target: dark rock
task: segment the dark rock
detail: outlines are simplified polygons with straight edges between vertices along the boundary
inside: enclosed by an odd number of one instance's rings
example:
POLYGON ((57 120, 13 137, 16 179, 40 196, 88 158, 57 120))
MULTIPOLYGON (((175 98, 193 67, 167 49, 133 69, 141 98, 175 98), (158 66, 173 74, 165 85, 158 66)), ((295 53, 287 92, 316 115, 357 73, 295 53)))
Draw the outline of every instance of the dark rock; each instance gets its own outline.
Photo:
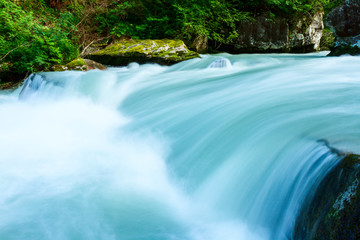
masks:
POLYGON ((121 66, 127 65, 131 62, 144 63, 152 62, 161 64, 168 65, 194 58, 199 57, 198 53, 189 50, 186 46, 183 41, 179 40, 136 40, 132 39, 130 40, 123 40, 115 44, 110 45, 104 49, 87 55, 88 58, 106 65, 121 66))
POLYGON ((20 86, 21 84, 24 80, 26 76, 26 73, 20 73, 9 71, 10 70, 2 71, 0 69, 0 90, 7 89, 14 89, 20 86))
POLYGON ((336 56, 344 54, 359 55, 360 53, 359 46, 360 48, 360 0, 346 0, 342 5, 334 9, 329 13, 327 18, 326 23, 329 27, 334 33, 336 38, 334 46, 331 49, 332 51, 330 55, 332 56, 336 56))
POLYGON ((286 48, 287 42, 288 42, 289 28, 287 21, 284 19, 276 19, 274 20, 264 16, 260 16, 253 21, 244 21, 240 23, 238 28, 239 36, 234 42, 234 47, 235 51, 246 52, 266 52, 270 50, 279 51, 286 48))
POLYGON ((291 22, 285 18, 277 17, 271 17, 267 15, 258 16, 253 21, 249 20, 245 21, 239 23, 238 30, 239 37, 229 44, 221 47, 220 50, 224 50, 235 53, 274 52, 309 52, 318 50, 320 45, 320 40, 322 35, 323 23, 322 19, 323 15, 323 12, 319 12, 311 16, 306 16, 298 17, 297 21, 291 22))
POLYGON ((360 0, 346 0, 342 5, 332 10, 328 15, 326 22, 330 27, 331 30, 335 32, 338 37, 351 37, 356 36, 360 34, 360 0))
POLYGON ((360 48, 356 45, 344 43, 335 42, 336 45, 330 46, 330 48, 331 52, 327 55, 330 56, 338 56, 346 54, 355 55, 360 55, 360 48))
POLYGON ((350 154, 343 157, 341 161, 333 168, 321 182, 314 193, 310 193, 302 208, 296 222, 293 239, 319 239, 323 240, 342 239, 353 240, 360 238, 360 155, 350 154))
POLYGON ((78 59, 76 59, 65 65, 56 65, 51 68, 52 71, 64 71, 69 70, 82 71, 86 71, 96 69, 103 70, 107 70, 107 68, 103 65, 92 60, 88 59, 76 58, 78 59))

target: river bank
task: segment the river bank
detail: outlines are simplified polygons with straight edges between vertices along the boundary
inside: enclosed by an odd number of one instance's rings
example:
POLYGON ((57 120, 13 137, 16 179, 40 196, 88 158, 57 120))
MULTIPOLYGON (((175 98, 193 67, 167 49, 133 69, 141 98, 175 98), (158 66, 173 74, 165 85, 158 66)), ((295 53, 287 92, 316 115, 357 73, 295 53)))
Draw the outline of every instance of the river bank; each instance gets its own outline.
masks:
MULTIPOLYGON (((219 1, 210 1, 198 2, 173 0, 169 1, 159 1, 159 6, 146 1, 136 0, 128 0, 120 2, 113 2, 108 0, 84 1, 77 1, 69 2, 60 0, 48 1, 28 0, 23 2, 19 1, 0 0, 0 19, 1 29, 0 50, 0 78, 3 86, 10 86, 17 82, 25 76, 34 72, 49 71, 55 65, 65 65, 77 58, 84 57, 89 50, 99 47, 111 46, 120 41, 132 39, 151 39, 156 41, 160 39, 178 39, 183 41, 189 49, 199 53, 227 52, 231 53, 286 52, 308 52, 318 50, 323 26, 322 19, 323 14, 327 14, 339 1, 312 0, 305 3, 300 1, 284 4, 278 1, 254 1, 250 3, 219 1)), ((175 62, 169 58, 166 62, 175 62)))

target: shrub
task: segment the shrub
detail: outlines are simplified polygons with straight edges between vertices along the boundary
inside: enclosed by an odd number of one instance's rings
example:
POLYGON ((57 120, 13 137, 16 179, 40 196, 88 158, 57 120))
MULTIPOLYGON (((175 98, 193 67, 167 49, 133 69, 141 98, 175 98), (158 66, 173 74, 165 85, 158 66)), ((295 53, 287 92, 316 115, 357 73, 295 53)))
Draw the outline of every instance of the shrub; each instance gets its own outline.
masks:
POLYGON ((0 0, 0 64, 5 62, 9 64, 9 70, 21 73, 28 72, 32 72, 46 69, 54 64, 59 64, 70 61, 78 55, 77 45, 76 47, 69 38, 69 32, 64 30, 70 27, 60 21, 55 21, 49 24, 42 18, 35 18, 31 12, 27 12, 9 0, 0 0))

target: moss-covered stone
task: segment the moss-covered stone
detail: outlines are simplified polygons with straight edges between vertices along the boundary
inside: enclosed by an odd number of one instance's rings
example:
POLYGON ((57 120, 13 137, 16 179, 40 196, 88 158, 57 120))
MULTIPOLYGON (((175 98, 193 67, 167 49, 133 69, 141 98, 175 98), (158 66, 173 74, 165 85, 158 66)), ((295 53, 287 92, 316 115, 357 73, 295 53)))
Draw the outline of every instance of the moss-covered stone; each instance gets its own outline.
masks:
POLYGON ((75 68, 85 66, 88 64, 83 60, 85 59, 79 58, 78 58, 65 65, 69 68, 75 68))
POLYGON ((330 50, 330 47, 333 46, 333 45, 335 41, 335 37, 334 33, 330 30, 326 28, 323 31, 323 33, 320 42, 320 50, 322 51, 326 50, 330 50))
POLYGON ((340 239, 360 239, 360 188, 359 184, 360 178, 360 155, 348 154, 342 158, 338 165, 333 168, 321 182, 314 193, 309 194, 308 198, 305 202, 296 222, 294 234, 294 239, 321 239, 325 240, 340 239))
POLYGON ((92 60, 80 58, 78 58, 65 65, 56 65, 51 68, 52 71, 64 71, 68 70, 79 71, 86 71, 94 69, 104 70, 108 69, 105 66, 92 60))
POLYGON ((93 53, 87 56, 87 57, 103 64, 117 66, 123 66, 128 64, 131 62, 145 63, 152 62, 168 65, 172 64, 200 56, 198 53, 189 50, 181 40, 171 40, 167 39, 159 40, 138 40, 132 39, 130 40, 123 40, 115 44, 110 45, 104 49, 93 53))

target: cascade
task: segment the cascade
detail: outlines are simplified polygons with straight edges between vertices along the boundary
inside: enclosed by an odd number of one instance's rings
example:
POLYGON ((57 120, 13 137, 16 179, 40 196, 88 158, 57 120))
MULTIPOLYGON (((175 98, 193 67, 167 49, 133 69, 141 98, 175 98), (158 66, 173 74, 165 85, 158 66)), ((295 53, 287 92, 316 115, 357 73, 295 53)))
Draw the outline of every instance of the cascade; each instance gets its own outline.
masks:
POLYGON ((325 58, 326 52, 299 55, 287 54, 232 55, 228 54, 207 55, 171 66, 152 64, 139 65, 134 63, 127 67, 111 68, 107 71, 94 70, 87 72, 46 72, 31 75, 20 88, 12 92, 0 92, 0 209, 0 239, 126 239, 159 240, 267 240, 291 238, 296 218, 307 193, 317 185, 339 160, 339 155, 328 146, 345 151, 360 153, 360 81, 360 58, 349 56, 337 58, 325 58))

